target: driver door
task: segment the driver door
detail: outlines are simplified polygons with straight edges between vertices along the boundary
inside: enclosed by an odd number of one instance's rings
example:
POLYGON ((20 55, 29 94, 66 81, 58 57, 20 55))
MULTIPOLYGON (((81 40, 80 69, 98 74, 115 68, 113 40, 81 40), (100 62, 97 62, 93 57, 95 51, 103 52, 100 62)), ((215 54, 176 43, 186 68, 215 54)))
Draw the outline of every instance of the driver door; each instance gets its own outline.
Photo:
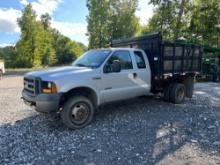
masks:
POLYGON ((102 77, 101 90, 101 96, 105 98, 103 98, 105 103, 108 102, 130 98, 135 96, 135 90, 136 86, 133 80, 133 74, 134 70, 131 55, 129 51, 123 51, 118 51, 114 52, 110 58, 108 60, 106 64, 110 64, 115 60, 119 60, 121 64, 121 71, 116 73, 113 72, 109 73, 104 73, 102 77))

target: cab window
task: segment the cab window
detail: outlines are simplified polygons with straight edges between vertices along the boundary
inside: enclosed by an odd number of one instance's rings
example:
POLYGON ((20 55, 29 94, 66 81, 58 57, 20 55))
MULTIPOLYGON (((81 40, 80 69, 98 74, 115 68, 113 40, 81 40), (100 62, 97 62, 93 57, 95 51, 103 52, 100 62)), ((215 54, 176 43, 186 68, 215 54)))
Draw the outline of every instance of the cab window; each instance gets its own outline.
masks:
POLYGON ((143 54, 141 54, 143 53, 139 51, 135 51, 134 53, 137 65, 138 68, 141 69, 146 68, 146 65, 143 54))
POLYGON ((108 64, 112 64, 114 60, 119 60, 121 64, 121 68, 122 70, 133 69, 133 67, 131 57, 129 52, 127 51, 116 51, 110 58, 108 61, 108 64))

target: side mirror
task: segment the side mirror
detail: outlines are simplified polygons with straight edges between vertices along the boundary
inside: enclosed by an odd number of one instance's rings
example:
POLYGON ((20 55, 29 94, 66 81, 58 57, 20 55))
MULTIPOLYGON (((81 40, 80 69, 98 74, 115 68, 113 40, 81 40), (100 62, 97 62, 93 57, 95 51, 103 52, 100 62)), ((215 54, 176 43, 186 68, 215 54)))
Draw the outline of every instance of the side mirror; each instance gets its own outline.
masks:
POLYGON ((111 71, 111 65, 110 64, 106 64, 104 67, 103 72, 106 73, 110 73, 111 71))
POLYGON ((120 72, 121 70, 121 64, 119 60, 114 60, 111 66, 112 73, 113 72, 120 72))
POLYGON ((119 60, 114 60, 112 64, 106 64, 104 67, 104 73, 119 72, 121 71, 121 64, 119 60))

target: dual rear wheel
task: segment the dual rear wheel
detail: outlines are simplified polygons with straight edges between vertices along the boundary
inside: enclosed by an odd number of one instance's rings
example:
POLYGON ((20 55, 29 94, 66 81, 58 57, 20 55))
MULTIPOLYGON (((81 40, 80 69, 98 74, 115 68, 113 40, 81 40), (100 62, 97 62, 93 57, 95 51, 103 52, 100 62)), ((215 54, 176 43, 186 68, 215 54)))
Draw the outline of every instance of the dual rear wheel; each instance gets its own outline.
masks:
POLYGON ((186 89, 184 84, 178 83, 175 83, 168 85, 165 90, 164 93, 164 100, 168 102, 171 102, 175 104, 182 104, 180 103, 184 102, 185 97, 186 93, 186 89))

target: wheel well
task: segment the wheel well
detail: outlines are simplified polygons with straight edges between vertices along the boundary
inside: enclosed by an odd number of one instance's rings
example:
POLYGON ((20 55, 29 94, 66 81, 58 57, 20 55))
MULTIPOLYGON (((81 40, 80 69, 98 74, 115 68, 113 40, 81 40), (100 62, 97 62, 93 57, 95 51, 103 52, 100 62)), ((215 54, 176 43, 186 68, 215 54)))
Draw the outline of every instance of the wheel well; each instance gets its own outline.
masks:
POLYGON ((99 106, 98 105, 98 100, 96 92, 92 89, 88 87, 77 87, 79 88, 75 88, 70 90, 62 95, 60 101, 60 107, 62 107, 67 100, 71 97, 78 95, 82 95, 90 99, 95 107, 99 106))

